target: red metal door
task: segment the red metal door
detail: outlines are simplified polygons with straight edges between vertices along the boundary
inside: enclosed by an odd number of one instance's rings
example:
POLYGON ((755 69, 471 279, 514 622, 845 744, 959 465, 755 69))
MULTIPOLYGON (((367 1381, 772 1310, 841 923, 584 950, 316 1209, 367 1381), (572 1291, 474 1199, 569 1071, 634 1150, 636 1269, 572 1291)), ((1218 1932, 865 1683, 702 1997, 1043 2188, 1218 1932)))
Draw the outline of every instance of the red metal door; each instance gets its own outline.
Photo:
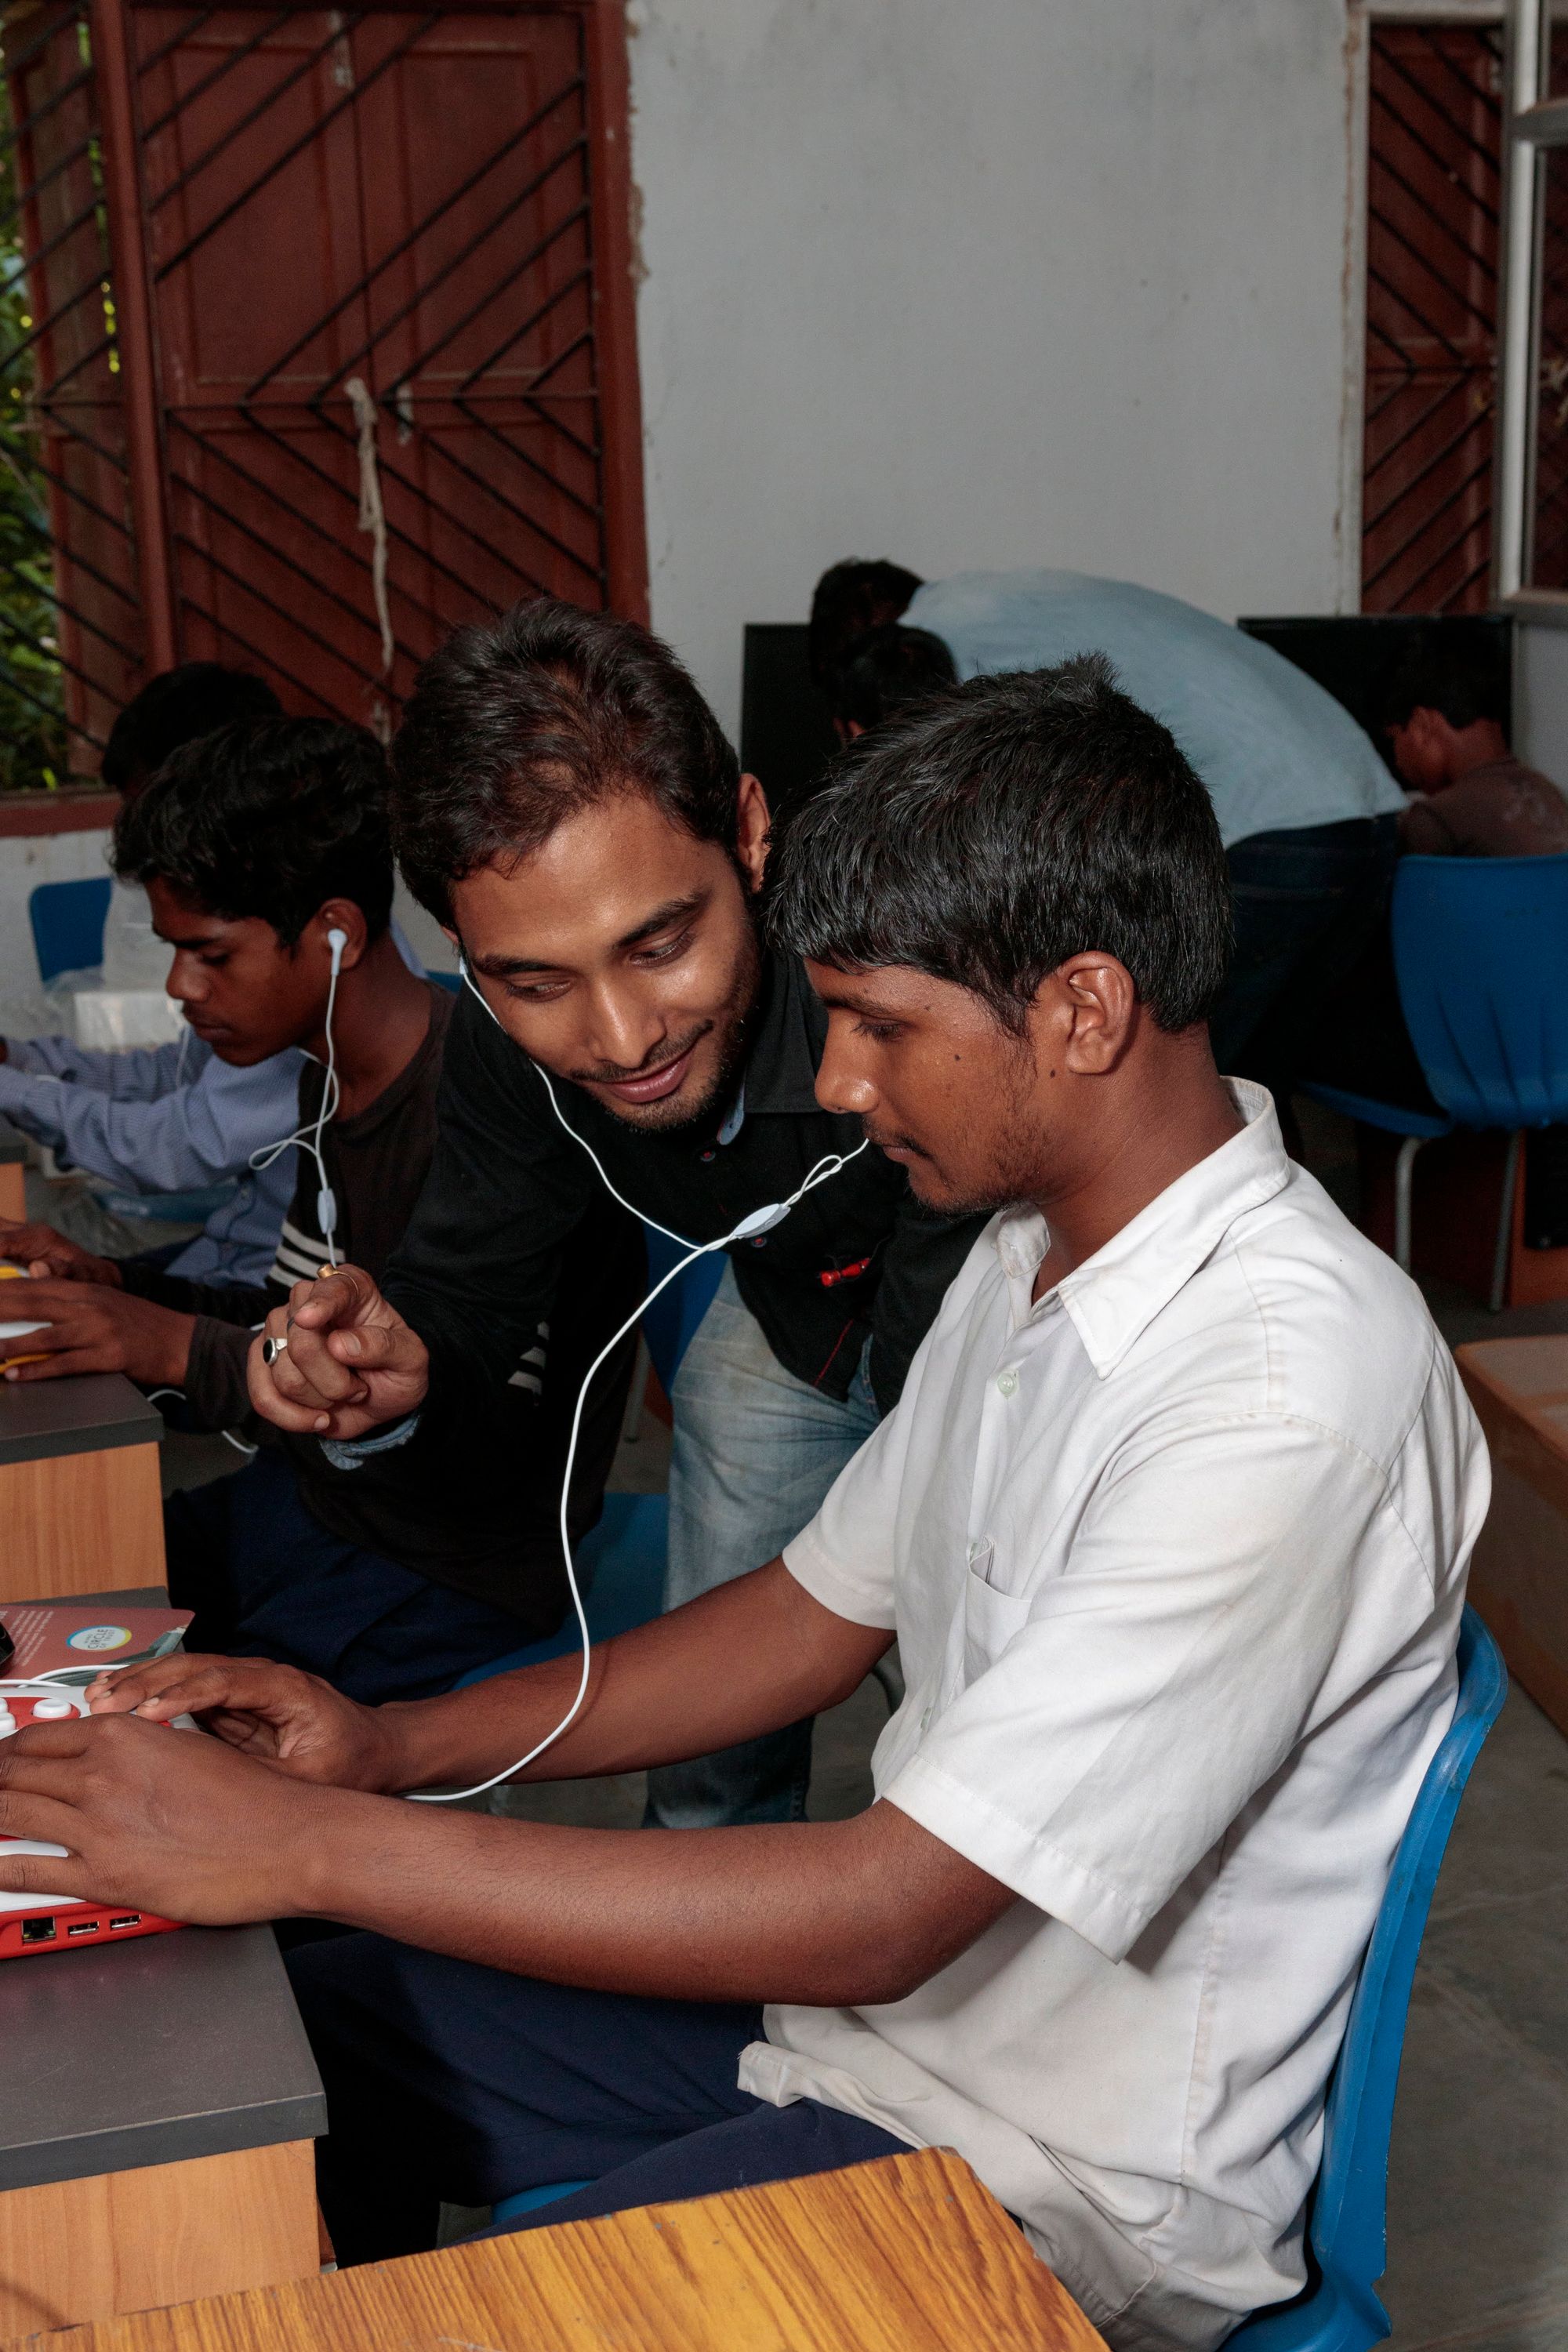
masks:
POLYGON ((616 0, 341 9, 130 0, 0 0, 10 124, 0 125, 0 184, 29 286, 26 332, 10 321, 0 283, 0 394, 26 400, 29 519, 54 587, 20 658, 3 579, 10 515, 0 511, 0 697, 34 694, 43 741, 69 738, 71 770, 89 772, 115 707, 163 660, 209 657, 263 671, 292 709, 334 711, 388 732, 417 665, 453 626, 542 590, 643 616, 646 594, 626 171, 624 34, 616 0))
POLYGON ((255 665, 272 674, 290 706, 331 709, 386 729, 418 663, 454 625, 544 589, 595 606, 628 600, 613 555, 636 525, 608 511, 597 263, 592 16, 581 7, 331 11, 148 5, 132 10, 132 62, 180 652, 255 665))

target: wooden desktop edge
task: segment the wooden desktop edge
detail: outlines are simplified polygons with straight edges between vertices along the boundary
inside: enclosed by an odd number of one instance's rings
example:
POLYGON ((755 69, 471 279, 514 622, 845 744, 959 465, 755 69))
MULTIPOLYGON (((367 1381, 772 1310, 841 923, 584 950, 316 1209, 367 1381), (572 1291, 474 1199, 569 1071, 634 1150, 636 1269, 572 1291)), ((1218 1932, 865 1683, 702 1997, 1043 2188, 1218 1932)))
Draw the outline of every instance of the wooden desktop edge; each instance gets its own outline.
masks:
POLYGON ((760 2340, 798 2352, 1105 2352, 1103 2340, 965 2162, 948 2150, 928 2148, 802 2179, 528 2231, 260 2290, 153 2310, 71 2331, 69 2352, 315 2352, 321 2344, 510 2347, 545 2343, 555 2352, 635 2342, 642 2352, 732 2352, 736 2345, 760 2340))

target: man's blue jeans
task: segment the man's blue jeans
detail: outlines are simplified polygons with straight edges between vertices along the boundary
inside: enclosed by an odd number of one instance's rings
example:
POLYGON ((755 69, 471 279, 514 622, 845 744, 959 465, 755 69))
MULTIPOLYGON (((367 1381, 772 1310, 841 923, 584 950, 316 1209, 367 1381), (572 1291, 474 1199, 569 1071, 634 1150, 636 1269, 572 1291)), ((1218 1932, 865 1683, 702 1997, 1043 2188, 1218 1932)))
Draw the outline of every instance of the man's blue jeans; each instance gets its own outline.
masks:
MULTIPOLYGON (((810 1521, 838 1473, 874 1430, 879 1417, 863 1360, 843 1403, 795 1377, 779 1363, 726 1269, 721 1284, 689 1349, 674 1385, 665 1608, 671 1609, 769 1561, 810 1521)), ((812 1724, 807 1720, 721 1752, 650 1772, 647 1821, 656 1826, 689 1827, 796 1820, 804 1816, 809 1778, 812 1724)))

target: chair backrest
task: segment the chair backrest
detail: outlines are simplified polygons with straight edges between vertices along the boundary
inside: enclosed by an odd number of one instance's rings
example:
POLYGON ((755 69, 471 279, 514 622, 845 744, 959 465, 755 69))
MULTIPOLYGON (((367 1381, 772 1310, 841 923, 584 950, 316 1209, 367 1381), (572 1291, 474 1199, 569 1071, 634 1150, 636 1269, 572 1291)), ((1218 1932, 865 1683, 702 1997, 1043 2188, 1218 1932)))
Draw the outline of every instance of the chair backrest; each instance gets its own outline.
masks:
POLYGON ((1399 862, 1393 896, 1392 931, 1399 995, 1415 1048, 1434 1097, 1462 1125, 1515 1129, 1568 1120, 1568 856, 1513 858, 1405 857, 1399 862))
POLYGON ((1467 1607, 1458 1643, 1459 1689, 1453 1720, 1429 1766, 1398 1848, 1359 1979, 1327 2104, 1321 2163, 1313 2200, 1310 2240, 1318 2276, 1303 2295, 1288 2306, 1259 2314, 1227 2339, 1227 2347, 1248 2352, 1358 2352, 1389 2334, 1390 2322, 1373 2289, 1386 2266, 1386 2181, 1394 2100, 1415 1969, 1436 1877, 1467 1779, 1507 1694, 1507 1676, 1498 1648, 1481 1620, 1467 1607))
POLYGON ((102 962, 104 929, 111 894, 111 881, 106 877, 38 884, 29 895, 28 911, 40 977, 46 985, 61 971, 92 968, 102 962))
MULTIPOLYGON (((716 1251, 695 1260, 679 1278, 669 1286, 645 1313, 643 1326, 653 1364, 667 1395, 670 1393, 682 1358, 721 1280, 727 1261, 725 1253, 716 1251)), ((666 1237, 649 1230, 647 1238, 649 1287, 674 1265, 684 1254, 666 1237)))

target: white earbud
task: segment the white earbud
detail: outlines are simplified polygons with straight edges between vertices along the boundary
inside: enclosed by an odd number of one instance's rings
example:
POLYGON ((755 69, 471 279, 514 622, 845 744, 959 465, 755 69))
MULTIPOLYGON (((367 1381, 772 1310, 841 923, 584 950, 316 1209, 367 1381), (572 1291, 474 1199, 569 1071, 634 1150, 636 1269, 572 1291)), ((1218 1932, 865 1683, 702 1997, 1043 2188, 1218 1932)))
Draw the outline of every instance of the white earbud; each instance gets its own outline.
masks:
POLYGON ((342 957, 348 943, 347 934, 340 928, 334 927, 328 930, 327 939, 331 959, 331 973, 334 979, 341 970, 342 957))

